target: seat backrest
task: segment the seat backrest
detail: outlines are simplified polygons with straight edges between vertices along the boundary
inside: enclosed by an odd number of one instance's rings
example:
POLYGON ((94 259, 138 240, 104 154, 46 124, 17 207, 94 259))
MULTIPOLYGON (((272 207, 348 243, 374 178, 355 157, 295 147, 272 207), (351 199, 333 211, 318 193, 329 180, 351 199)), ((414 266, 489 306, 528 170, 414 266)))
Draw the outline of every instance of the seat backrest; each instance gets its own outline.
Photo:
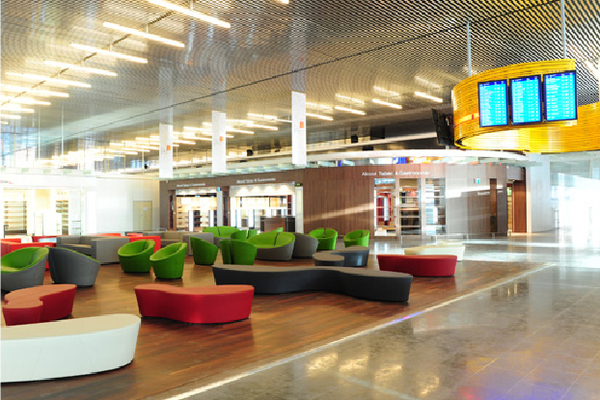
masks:
POLYGON ((79 244, 88 245, 92 246, 91 245, 91 241, 94 239, 97 239, 101 237, 97 236, 94 236, 84 235, 79 237, 79 244))
POLYGON ((163 238, 166 239, 182 240, 184 232, 182 231, 166 231, 164 232, 163 233, 163 238))
POLYGON ((272 232, 267 232, 259 234, 248 239, 248 243, 251 243, 257 245, 275 245, 276 240, 277 236, 277 235, 281 234, 279 232, 271 231, 272 232))
POLYGON ((32 255, 29 265, 32 265, 37 263, 43 260, 48 255, 49 251, 47 247, 32 247, 37 250, 35 250, 32 255))
POLYGON ((219 236, 219 231, 218 227, 205 227, 203 230, 203 232, 206 232, 213 233, 214 237, 219 236))
POLYGON ((31 247, 24 248, 18 249, 10 253, 3 255, 1 259, 1 265, 3 266, 15 268, 23 268, 27 266, 31 263, 33 257, 37 250, 41 249, 45 249, 47 253, 47 248, 31 247))
POLYGON ((308 235, 317 238, 323 238, 325 233, 325 229, 323 228, 318 228, 309 232, 308 235))
POLYGON ((295 241, 295 237, 293 233, 289 232, 282 232, 277 235, 275 243, 276 246, 283 246, 287 244, 291 243, 295 241))
POLYGON ((330 228, 328 228, 324 230, 323 238, 324 237, 328 237, 337 236, 338 234, 339 233, 335 230, 330 228))
POLYGON ((232 264, 233 262, 231 244, 230 240, 220 240, 219 244, 221 251, 222 259, 224 264, 232 264))
POLYGON ((239 240, 243 240, 245 241, 248 237, 248 231, 246 230, 240 230, 236 232, 233 232, 230 237, 232 238, 231 239, 239 240))

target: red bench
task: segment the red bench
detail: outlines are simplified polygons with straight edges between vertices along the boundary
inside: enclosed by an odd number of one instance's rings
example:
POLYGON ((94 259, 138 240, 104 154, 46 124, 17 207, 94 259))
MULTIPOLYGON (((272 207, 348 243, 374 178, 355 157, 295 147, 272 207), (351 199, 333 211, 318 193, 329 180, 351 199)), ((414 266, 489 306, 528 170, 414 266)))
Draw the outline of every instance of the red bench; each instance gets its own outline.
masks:
POLYGON ((16 290, 5 295, 5 304, 2 309, 6 325, 18 325, 52 321, 66 317, 72 313, 74 298, 77 286, 72 284, 58 284, 54 285, 44 285, 16 290))
POLYGON ((250 314, 254 291, 254 287, 247 285, 223 285, 199 287, 178 287, 166 284, 153 284, 137 285, 135 289, 140 315, 147 317, 161 317, 189 323, 222 323, 236 321, 248 318, 250 314))
POLYGON ((457 256, 453 255, 408 255, 386 254, 381 254, 377 256, 380 270, 385 271, 401 272, 410 274, 419 277, 441 277, 454 276, 457 262, 457 256))

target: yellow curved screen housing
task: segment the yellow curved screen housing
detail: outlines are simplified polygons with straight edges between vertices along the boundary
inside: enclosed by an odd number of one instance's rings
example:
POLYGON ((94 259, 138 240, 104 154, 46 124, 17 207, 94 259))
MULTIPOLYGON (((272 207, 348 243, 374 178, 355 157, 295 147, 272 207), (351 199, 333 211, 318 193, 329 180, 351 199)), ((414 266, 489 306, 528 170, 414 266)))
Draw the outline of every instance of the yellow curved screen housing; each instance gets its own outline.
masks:
POLYGON ((454 131, 455 143, 459 148, 478 150, 510 150, 540 153, 553 153, 596 150, 600 150, 600 103, 590 104, 578 107, 578 121, 547 122, 531 124, 524 126, 480 127, 479 122, 478 93, 478 83, 489 81, 560 72, 576 69, 575 60, 569 59, 556 60, 517 64, 491 70, 469 77, 455 86, 452 92, 454 115, 454 131))

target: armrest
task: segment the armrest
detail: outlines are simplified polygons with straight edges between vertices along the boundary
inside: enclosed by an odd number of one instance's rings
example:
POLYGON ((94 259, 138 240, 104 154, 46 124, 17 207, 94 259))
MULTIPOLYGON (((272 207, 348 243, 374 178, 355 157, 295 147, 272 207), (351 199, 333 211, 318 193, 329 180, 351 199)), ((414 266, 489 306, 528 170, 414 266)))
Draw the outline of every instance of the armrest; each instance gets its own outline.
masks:
POLYGON ((91 241, 92 251, 92 257, 104 264, 109 263, 114 263, 118 262, 118 249, 124 245, 130 242, 130 237, 107 237, 105 238, 94 239, 91 241))
POLYGON ((80 236, 57 236, 56 240, 57 240, 56 244, 79 244, 80 240, 80 236))

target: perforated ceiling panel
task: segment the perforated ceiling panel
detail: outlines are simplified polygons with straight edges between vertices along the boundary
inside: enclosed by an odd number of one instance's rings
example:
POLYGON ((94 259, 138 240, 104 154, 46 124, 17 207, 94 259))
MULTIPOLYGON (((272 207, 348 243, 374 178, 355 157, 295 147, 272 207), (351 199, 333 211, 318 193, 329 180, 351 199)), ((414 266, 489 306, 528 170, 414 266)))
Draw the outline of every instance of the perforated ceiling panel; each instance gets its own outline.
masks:
MULTIPOLYGON (((35 148, 40 140, 40 154, 47 157, 83 147, 106 146, 110 142, 157 133, 158 110, 172 107, 176 130, 209 122, 215 93, 225 90, 227 118, 244 120, 249 113, 275 115, 284 120, 290 118, 290 90, 306 90, 308 101, 331 107, 335 105, 363 110, 365 117, 333 109, 312 109, 308 111, 334 118, 332 122, 308 118, 309 136, 357 124, 368 125, 405 119, 400 116, 439 105, 413 95, 418 91, 443 98, 447 106, 452 87, 467 76, 466 21, 470 21, 474 72, 521 62, 562 58, 559 1, 421 0, 372 1, 352 0, 312 1, 291 0, 289 5, 273 0, 213 1, 195 2, 194 9, 231 23, 231 29, 216 27, 141 0, 77 1, 55 1, 4 0, 2 6, 2 84, 69 93, 68 98, 34 96, 30 91, 21 96, 52 102, 48 106, 32 105, 33 112, 2 126, 2 153, 5 166, 15 162, 15 154, 28 147, 35 148), (157 35, 184 43, 184 48, 172 47, 103 27, 105 21, 136 29, 157 35), (120 60, 73 48, 72 43, 108 49, 148 59, 147 65, 120 60), (88 83, 92 88, 68 87, 24 79, 11 73, 28 73, 88 83), (114 71, 119 76, 101 76, 44 64, 44 60, 76 64, 87 58, 84 66, 114 71), (374 98, 403 105, 400 111, 372 102, 374 98), (347 98, 362 100, 363 105, 347 98)), ((578 84, 580 105, 598 101, 598 80, 584 62, 600 62, 600 7, 597 0, 566 1, 568 56, 578 60, 578 84)), ((227 143, 242 148, 255 142, 289 141, 290 127, 287 122, 277 122, 278 132, 254 129, 255 136, 234 133, 227 143)), ((14 105, 20 92, 2 86, 2 104, 14 105)), ((209 142, 197 142, 192 148, 202 152, 210 148, 209 142)))

